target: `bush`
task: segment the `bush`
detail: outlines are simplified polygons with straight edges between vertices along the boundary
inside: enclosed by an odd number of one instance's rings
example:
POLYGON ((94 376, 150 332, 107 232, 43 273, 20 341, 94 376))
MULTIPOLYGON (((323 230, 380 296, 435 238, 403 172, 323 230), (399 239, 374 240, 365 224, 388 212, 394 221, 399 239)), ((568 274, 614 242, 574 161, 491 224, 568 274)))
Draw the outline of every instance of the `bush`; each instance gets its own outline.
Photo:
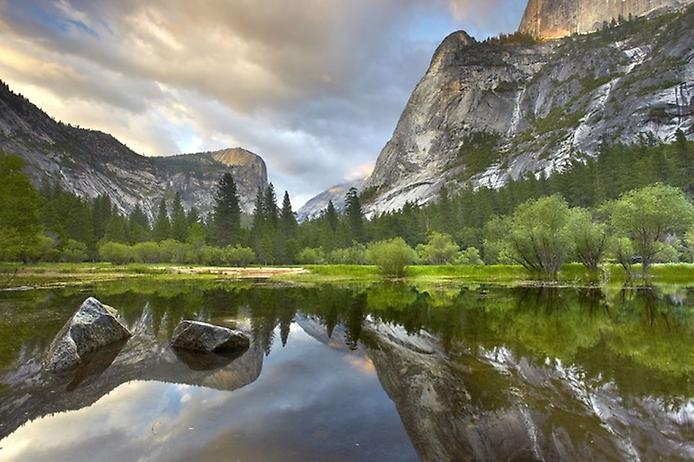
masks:
POLYGON ((369 245, 367 251, 367 257, 370 262, 378 266, 385 276, 400 277, 404 276, 406 267, 417 260, 417 253, 401 238, 395 238, 390 240, 376 242, 369 245))
POLYGON ((159 247, 156 242, 142 242, 134 245, 131 249, 133 256, 135 262, 142 263, 156 263, 160 261, 160 256, 159 247))
POLYGON ((456 263, 460 265, 476 265, 474 266, 484 265, 484 262, 481 257, 479 250, 475 247, 467 247, 464 251, 460 252, 456 258, 456 263))
POLYGON ((131 248, 124 244, 113 242, 105 242, 99 246, 98 252, 101 260, 110 262, 116 264, 126 264, 133 261, 133 253, 131 248))
POLYGON ((256 257, 254 251, 250 248, 238 245, 236 246, 228 246, 223 249, 223 256, 226 263, 231 265, 238 266, 246 266, 254 261, 256 257))
POLYGON ((332 264, 366 264, 367 262, 366 247, 362 244, 356 244, 351 247, 332 250, 327 256, 328 262, 332 264))
POLYGON ((188 245, 173 239, 166 239, 159 243, 159 262, 182 263, 186 263, 186 256, 188 252, 188 245))
POLYGON ((209 246, 203 246, 200 251, 200 255, 201 263, 205 265, 216 266, 220 266, 224 265, 224 252, 221 248, 209 246))
POLYGON ((427 244, 420 244, 417 248, 417 252, 420 258, 426 263, 438 265, 451 263, 460 249, 459 248, 450 235, 434 232, 429 237, 427 244))
POLYGON ((66 243, 60 255, 60 260, 64 262, 79 263, 87 260, 88 258, 87 246, 83 243, 75 240, 70 239, 66 243))
POLYGON ((321 264, 325 263, 326 259, 325 253, 321 247, 317 248, 305 248, 298 253, 296 257, 296 261, 301 264, 321 264))

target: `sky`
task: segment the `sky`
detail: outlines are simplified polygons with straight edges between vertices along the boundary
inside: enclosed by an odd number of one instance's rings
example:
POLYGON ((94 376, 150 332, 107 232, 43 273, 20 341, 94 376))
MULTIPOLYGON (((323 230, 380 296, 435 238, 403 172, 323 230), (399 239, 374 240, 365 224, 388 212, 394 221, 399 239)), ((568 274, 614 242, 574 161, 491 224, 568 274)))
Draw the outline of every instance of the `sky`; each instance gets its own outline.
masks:
POLYGON ((427 68, 435 48, 449 33, 463 29, 479 40, 517 29, 526 1, 520 0, 149 0, 0 0, 0 78, 59 121, 108 132, 140 154, 154 156, 207 151, 240 146, 263 156, 277 191, 289 190, 295 209, 309 198, 331 186, 368 175, 391 134, 412 91, 427 68))

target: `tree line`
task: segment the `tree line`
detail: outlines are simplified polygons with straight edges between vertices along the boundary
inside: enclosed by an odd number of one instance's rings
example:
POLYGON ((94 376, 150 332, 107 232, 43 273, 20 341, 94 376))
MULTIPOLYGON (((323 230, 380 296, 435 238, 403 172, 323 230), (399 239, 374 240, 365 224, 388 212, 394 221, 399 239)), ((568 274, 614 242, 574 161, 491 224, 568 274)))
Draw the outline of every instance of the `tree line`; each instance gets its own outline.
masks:
MULTIPOLYGON (((593 272, 606 256, 625 265, 637 260, 647 266, 656 261, 692 261, 693 237, 691 196, 694 190, 693 144, 680 131, 674 144, 660 144, 646 135, 637 145, 604 146, 595 158, 584 159, 549 177, 529 175, 498 189, 464 187, 455 194, 443 187, 437 202, 423 207, 409 202, 400 210, 365 219, 361 197, 354 187, 347 194, 345 212, 338 213, 331 201, 319 218, 298 224, 287 191, 279 206, 273 184, 258 190, 252 216, 245 216, 241 211, 237 189, 231 173, 223 174, 214 193, 214 209, 205 217, 195 208, 185 211, 179 193, 161 201, 151 222, 139 204, 126 216, 106 195, 87 201, 64 190, 56 183, 46 183, 37 190, 22 172, 22 159, 9 155, 0 156, 0 259, 7 261, 59 261, 164 262, 221 265, 317 263, 375 263, 384 267, 397 260, 402 263, 450 264, 517 263, 534 272, 555 276, 564 261, 579 261, 593 272)), ((388 268, 387 272, 400 273, 401 269, 388 268)))

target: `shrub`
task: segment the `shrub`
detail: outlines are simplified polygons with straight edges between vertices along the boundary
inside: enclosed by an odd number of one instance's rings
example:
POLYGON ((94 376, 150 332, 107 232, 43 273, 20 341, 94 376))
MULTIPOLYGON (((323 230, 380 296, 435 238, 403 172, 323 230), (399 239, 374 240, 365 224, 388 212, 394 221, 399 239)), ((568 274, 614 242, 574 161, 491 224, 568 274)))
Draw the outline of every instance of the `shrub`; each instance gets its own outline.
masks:
POLYGON ((101 260, 110 262, 116 264, 126 264, 133 261, 133 253, 131 247, 124 244, 109 241, 104 243, 99 246, 98 252, 101 260))
POLYGON ((160 261, 160 256, 159 247, 156 242, 140 242, 131 247, 134 260, 139 263, 156 263, 160 261))
POLYGON ((70 239, 66 243, 60 255, 60 260, 64 262, 79 263, 87 260, 88 258, 87 246, 82 242, 70 239))
POLYGON ((236 246, 228 246, 223 249, 223 254, 225 262, 228 264, 236 266, 246 266, 254 261, 256 257, 254 251, 250 248, 238 245, 236 246))
POLYGON ((296 257, 297 262, 303 264, 320 264, 325 263, 326 259, 325 253, 321 247, 316 248, 305 248, 298 253, 296 257))
POLYGON ((427 263, 439 265, 451 263, 460 249, 459 248, 450 235, 436 232, 433 232, 429 237, 428 243, 417 246, 417 252, 420 259, 427 263))
POLYGON ((475 265, 477 266, 485 264, 481 257, 479 250, 475 247, 467 247, 464 251, 460 252, 456 258, 456 263, 460 265, 475 265))
POLYGON ((395 238, 390 240, 376 242, 369 245, 367 251, 367 257, 370 262, 378 266, 382 273, 387 276, 398 277, 404 276, 406 267, 417 260, 417 253, 401 238, 395 238))

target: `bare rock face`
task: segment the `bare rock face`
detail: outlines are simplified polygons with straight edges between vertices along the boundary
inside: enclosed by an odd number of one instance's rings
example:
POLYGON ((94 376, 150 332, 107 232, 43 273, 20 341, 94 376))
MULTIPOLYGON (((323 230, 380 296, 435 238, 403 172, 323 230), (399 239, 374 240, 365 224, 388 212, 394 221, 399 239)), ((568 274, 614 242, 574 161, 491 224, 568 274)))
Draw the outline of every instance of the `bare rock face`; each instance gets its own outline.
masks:
MULTIPOLYGON (((430 67, 414 90, 389 141, 385 145, 363 190, 370 193, 363 201, 366 213, 373 215, 402 208, 407 202, 425 204, 436 200, 443 185, 450 191, 482 187, 496 188, 531 175, 550 175, 599 154, 601 145, 639 143, 646 134, 661 142, 673 142, 679 129, 690 139, 694 139, 694 63, 691 52, 694 47, 694 6, 675 14, 637 20, 609 31, 532 44, 507 41, 479 43, 462 30, 447 37, 435 52, 430 67)), ((562 3, 545 1, 549 5, 562 3)))
POLYGON ((589 33, 600 29, 604 22, 610 22, 614 19, 644 16, 656 12, 681 7, 692 2, 690 0, 529 0, 519 30, 539 38, 554 39, 568 36, 574 33, 589 33))
POLYGON ((81 364, 84 356, 101 348, 119 341, 129 338, 131 334, 129 330, 115 318, 117 311, 111 307, 103 304, 95 298, 90 297, 84 301, 77 311, 56 336, 46 354, 44 362, 46 369, 55 372, 71 369, 81 364))
POLYGON ((189 209, 194 206, 204 215, 212 210, 214 189, 224 173, 231 173, 237 185, 242 211, 251 213, 257 189, 267 187, 267 168, 261 157, 247 150, 236 148, 210 152, 163 157, 147 157, 136 153, 109 134, 77 127, 57 122, 25 98, 12 92, 6 84, 0 81, 0 150, 21 156, 26 164, 25 170, 37 187, 46 180, 57 181, 64 189, 84 198, 92 199, 100 195, 107 195, 121 213, 130 213, 138 204, 150 218, 154 218, 159 202, 164 198, 170 203, 175 193, 180 192, 184 208, 189 209))
POLYGON ((247 349, 250 345, 250 341, 247 335, 240 331, 230 329, 202 322, 185 320, 180 323, 174 331, 171 342, 172 347, 188 350, 211 353, 219 353, 227 351, 242 350, 247 349))

